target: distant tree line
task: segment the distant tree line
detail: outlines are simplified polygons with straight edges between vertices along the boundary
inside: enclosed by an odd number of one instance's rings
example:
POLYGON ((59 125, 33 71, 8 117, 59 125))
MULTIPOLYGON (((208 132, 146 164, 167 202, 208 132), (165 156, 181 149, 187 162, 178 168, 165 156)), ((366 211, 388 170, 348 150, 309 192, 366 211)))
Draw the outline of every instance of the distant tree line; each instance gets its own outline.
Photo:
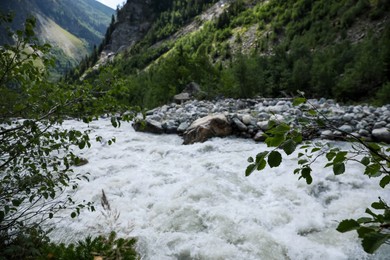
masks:
MULTIPOLYGON (((156 41, 170 35, 189 19, 185 14, 201 10, 212 1, 162 1, 155 5, 156 10, 163 11, 145 39, 131 49, 124 52, 121 59, 117 59, 114 64, 104 69, 124 81, 127 87, 122 89, 122 95, 131 104, 152 107, 170 101, 173 95, 179 93, 189 81, 196 81, 202 85, 207 94, 204 98, 212 98, 218 96, 237 97, 251 97, 256 96, 275 97, 292 94, 299 90, 304 91, 307 96, 333 98, 343 102, 371 102, 382 104, 390 101, 390 27, 388 23, 382 24, 381 31, 367 31, 359 38, 347 34, 356 19, 374 23, 388 14, 390 9, 389 2, 380 0, 373 3, 367 0, 319 1, 302 0, 298 1, 271 1, 267 4, 256 4, 241 0, 235 2, 226 9, 219 18, 204 25, 202 29, 179 40, 162 42, 158 47, 148 48, 156 41), (257 31, 262 33, 254 40, 251 52, 241 49, 245 29, 256 24, 258 27, 257 31), (189 8, 189 3, 201 6, 199 10, 189 8), (179 9, 181 19, 176 15, 179 9), (164 57, 155 62, 164 53, 164 57)), ((90 81, 98 77, 91 74, 90 81)), ((92 64, 93 55, 89 58, 92 64)))

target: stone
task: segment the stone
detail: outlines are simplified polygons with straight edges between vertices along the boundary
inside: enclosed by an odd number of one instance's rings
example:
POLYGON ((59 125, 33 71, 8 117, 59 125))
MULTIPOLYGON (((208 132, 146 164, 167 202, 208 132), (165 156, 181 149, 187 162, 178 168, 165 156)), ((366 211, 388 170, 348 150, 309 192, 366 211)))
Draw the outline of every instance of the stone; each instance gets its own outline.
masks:
POLYGON ((248 114, 242 116, 242 122, 246 125, 252 124, 251 123, 253 119, 254 118, 250 115, 246 115, 248 114))
POLYGON ((135 130, 135 131, 152 133, 156 134, 160 134, 164 133, 164 130, 161 123, 157 121, 150 119, 146 119, 143 124, 142 121, 137 121, 132 124, 134 125, 132 125, 135 130))
POLYGON ((368 130, 364 129, 359 129, 358 134, 359 132, 360 137, 361 136, 367 137, 371 135, 370 134, 368 130))
POLYGON ((174 120, 169 120, 167 121, 166 121, 162 123, 162 127, 165 131, 165 133, 172 134, 176 134, 177 132, 177 125, 174 120))
POLYGON ((343 120, 348 122, 352 120, 354 116, 353 114, 349 113, 348 114, 344 114, 342 118, 343 120))
POLYGON ((184 133, 187 129, 189 127, 189 123, 185 122, 182 123, 178 126, 177 131, 179 133, 184 133))
POLYGON ((390 143, 390 129, 388 128, 377 128, 372 131, 372 135, 375 140, 379 142, 383 142, 390 143))
POLYGON ((190 96, 189 93, 181 93, 174 96, 174 101, 178 103, 184 103, 186 101, 190 100, 190 96))
POLYGON ((376 122, 373 127, 373 129, 377 129, 385 127, 387 124, 385 121, 379 121, 381 122, 376 122))
POLYGON ((338 128, 341 132, 352 133, 353 129, 352 126, 345 124, 338 128))
POLYGON ((190 126, 183 134, 183 144, 192 144, 196 142, 203 142, 213 137, 223 137, 228 136, 232 134, 232 128, 226 116, 222 114, 218 114, 216 115, 209 115, 205 117, 195 120, 190 126))
POLYGON ((187 93, 191 96, 195 96, 200 94, 202 91, 200 85, 195 82, 190 82, 190 83, 186 85, 186 86, 182 92, 183 93, 187 93))
POLYGON ((242 124, 241 120, 236 117, 235 116, 232 120, 233 125, 236 127, 237 127, 238 130, 243 132, 246 131, 247 131, 247 127, 243 122, 242 124))
POLYGON ((268 130, 268 125, 269 121, 260 121, 261 122, 257 122, 256 126, 257 125, 261 130, 266 131, 268 130))
POLYGON ((330 130, 323 130, 325 131, 321 131, 320 137, 324 139, 329 139, 331 140, 335 138, 335 137, 332 131, 330 130))
POLYGON ((264 142, 266 138, 264 135, 264 132, 261 130, 260 130, 255 134, 254 138, 253 136, 254 141, 259 142, 264 142))

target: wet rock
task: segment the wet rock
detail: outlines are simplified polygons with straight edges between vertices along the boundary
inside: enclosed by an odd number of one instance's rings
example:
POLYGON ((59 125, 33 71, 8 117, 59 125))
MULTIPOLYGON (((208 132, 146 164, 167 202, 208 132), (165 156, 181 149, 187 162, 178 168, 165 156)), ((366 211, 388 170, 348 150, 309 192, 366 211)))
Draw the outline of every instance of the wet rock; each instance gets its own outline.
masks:
POLYGON ((341 125, 343 126, 339 127, 339 129, 341 132, 352 133, 353 129, 352 126, 345 124, 346 125, 341 125))
POLYGON ((189 127, 189 123, 185 122, 184 122, 180 124, 177 129, 177 132, 182 133, 184 133, 187 129, 189 127))
POLYGON ((133 128, 137 131, 141 132, 145 132, 159 134, 165 133, 161 123, 157 121, 151 119, 147 119, 144 121, 138 121, 133 123, 133 128))
POLYGON ((255 135, 253 138, 256 142, 261 142, 265 141, 266 137, 264 136, 264 132, 261 130, 259 130, 255 135))
POLYGON ((235 116, 232 120, 233 125, 240 131, 242 131, 243 132, 248 130, 246 129, 248 129, 246 125, 240 121, 241 120, 236 117, 235 116))
POLYGON ((386 128, 377 128, 379 129, 375 129, 372 131, 372 135, 375 140, 379 142, 383 142, 390 143, 390 129, 386 128))
POLYGON ((232 134, 232 128, 225 115, 221 114, 216 115, 211 115, 198 119, 192 123, 188 129, 184 132, 183 136, 183 140, 184 140, 183 144, 192 144, 196 142, 203 142, 210 138, 215 137, 223 137, 228 136, 232 134))

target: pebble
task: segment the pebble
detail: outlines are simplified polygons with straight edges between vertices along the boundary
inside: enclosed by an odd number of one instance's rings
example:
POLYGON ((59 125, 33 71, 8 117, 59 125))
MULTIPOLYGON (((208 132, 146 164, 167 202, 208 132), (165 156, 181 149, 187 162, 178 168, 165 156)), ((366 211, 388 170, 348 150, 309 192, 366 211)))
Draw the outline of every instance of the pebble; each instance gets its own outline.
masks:
POLYGON ((390 105, 379 107, 367 105, 345 106, 338 104, 333 100, 327 100, 323 98, 319 100, 314 99, 310 99, 310 103, 313 107, 307 104, 303 104, 298 107, 293 107, 291 99, 285 98, 280 99, 259 98, 255 99, 220 99, 211 101, 201 100, 203 101, 191 100, 179 105, 174 103, 165 105, 146 112, 146 118, 162 124, 165 131, 172 133, 182 133, 197 119, 212 114, 224 114, 230 121, 235 130, 234 134, 241 137, 249 137, 261 142, 263 132, 268 130, 268 121, 271 120, 288 123, 293 127, 297 126, 299 119, 313 120, 316 117, 302 112, 303 108, 316 108, 321 113, 325 114, 335 128, 340 130, 331 131, 326 128, 322 129, 319 127, 317 136, 312 136, 327 139, 337 139, 345 137, 345 133, 352 133, 366 138, 366 140, 372 140, 390 143, 390 105))

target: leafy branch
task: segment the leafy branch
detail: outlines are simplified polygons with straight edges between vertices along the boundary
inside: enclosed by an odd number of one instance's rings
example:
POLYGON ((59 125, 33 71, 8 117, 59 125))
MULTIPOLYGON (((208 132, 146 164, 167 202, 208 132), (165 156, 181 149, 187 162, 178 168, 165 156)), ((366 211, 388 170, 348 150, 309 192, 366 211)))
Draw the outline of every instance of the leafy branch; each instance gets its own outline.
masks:
MULTIPOLYGON (((390 148, 376 143, 370 143, 354 135, 339 129, 328 119, 326 115, 309 102, 304 97, 300 97, 293 100, 293 105, 298 107, 306 117, 298 118, 299 126, 293 126, 286 122, 280 122, 270 121, 268 129, 265 134, 265 142, 268 147, 273 147, 274 149, 270 151, 264 151, 257 154, 255 158, 251 157, 247 158, 249 163, 245 172, 246 177, 250 175, 255 171, 260 171, 265 169, 267 165, 272 168, 280 166, 283 160, 282 155, 278 150, 283 150, 286 155, 290 155, 297 151, 298 162, 298 167, 292 172, 299 175, 299 179, 304 178, 307 184, 311 184, 313 180, 311 175, 312 171, 312 165, 319 157, 325 157, 328 161, 323 168, 332 167, 333 174, 338 175, 343 174, 347 171, 346 164, 349 161, 354 161, 359 163, 364 166, 364 174, 370 177, 382 177, 379 183, 380 187, 384 189, 390 182, 390 148), (322 128, 340 131, 346 136, 345 140, 352 142, 352 150, 344 151, 337 147, 333 147, 328 143, 308 141, 303 142, 305 129, 314 127, 317 131, 322 128), (308 107, 302 104, 307 103, 308 107)), ((341 232, 356 230, 359 236, 362 240, 363 249, 368 253, 374 253, 383 243, 390 244, 390 209, 387 203, 379 197, 379 201, 371 204, 371 206, 375 211, 379 211, 382 213, 376 213, 368 207, 365 212, 371 217, 362 217, 356 220, 350 219, 341 221, 336 229, 341 232)))

